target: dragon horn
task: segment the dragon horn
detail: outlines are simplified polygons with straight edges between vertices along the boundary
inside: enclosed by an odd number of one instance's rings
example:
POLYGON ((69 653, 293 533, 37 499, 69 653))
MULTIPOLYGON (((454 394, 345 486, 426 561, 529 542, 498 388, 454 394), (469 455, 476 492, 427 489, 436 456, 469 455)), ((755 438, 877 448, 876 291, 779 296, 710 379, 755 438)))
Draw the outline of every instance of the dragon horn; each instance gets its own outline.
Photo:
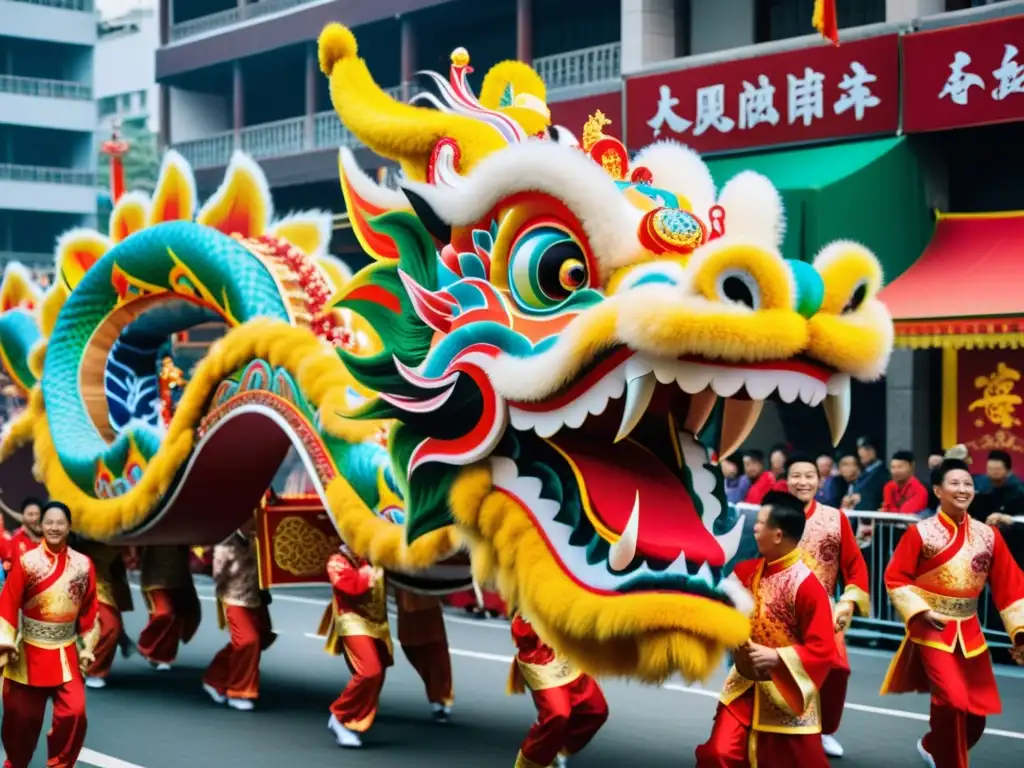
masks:
POLYGON ((464 173, 485 156, 509 144, 488 125, 468 117, 400 103, 385 93, 372 78, 364 61, 357 56, 358 49, 355 37, 350 29, 338 23, 331 23, 322 31, 318 42, 321 71, 329 78, 331 95, 334 108, 342 123, 356 138, 378 154, 401 163, 407 177, 414 181, 425 182, 428 164, 435 147, 440 140, 447 137, 457 141, 462 154, 460 172, 464 173))

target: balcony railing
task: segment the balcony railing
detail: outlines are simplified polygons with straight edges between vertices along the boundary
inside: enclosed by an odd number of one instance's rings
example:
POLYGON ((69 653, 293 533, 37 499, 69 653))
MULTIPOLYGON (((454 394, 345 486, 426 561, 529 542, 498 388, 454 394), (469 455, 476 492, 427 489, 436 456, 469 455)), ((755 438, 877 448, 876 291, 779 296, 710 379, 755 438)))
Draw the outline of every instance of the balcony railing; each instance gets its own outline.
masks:
POLYGON ((535 59, 533 65, 546 84, 549 96, 554 92, 620 80, 621 72, 621 44, 616 42, 535 59))
POLYGON ((96 176, 95 172, 61 168, 4 164, 0 164, 0 182, 4 181, 87 186, 96 186, 96 176))
POLYGON ((8 75, 0 75, 0 92, 35 97, 82 100, 92 100, 92 89, 89 85, 72 81, 63 81, 8 75))
POLYGON ((260 0, 260 1, 181 22, 173 25, 170 31, 171 41, 178 41, 243 22, 305 5, 320 0, 260 0))
POLYGON ((13 0, 16 2, 23 2, 31 4, 68 10, 87 12, 93 12, 95 8, 94 0, 13 0))

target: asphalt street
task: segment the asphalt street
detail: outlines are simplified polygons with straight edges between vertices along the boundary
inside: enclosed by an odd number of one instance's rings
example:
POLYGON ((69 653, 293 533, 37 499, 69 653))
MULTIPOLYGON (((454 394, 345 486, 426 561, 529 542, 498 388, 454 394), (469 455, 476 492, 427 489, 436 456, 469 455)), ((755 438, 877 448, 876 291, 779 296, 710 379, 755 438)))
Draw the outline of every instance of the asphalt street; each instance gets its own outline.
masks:
MULTIPOLYGON (((447 618, 456 685, 454 721, 445 725, 432 722, 421 682, 396 646, 397 662, 388 675, 377 722, 359 751, 338 749, 327 729, 328 706, 349 677, 343 660, 323 654, 322 641, 314 636, 326 598, 325 589, 276 591, 271 611, 280 638, 264 657, 262 695, 255 712, 238 712, 214 705, 199 686, 203 669, 228 636, 217 629, 210 583, 201 583, 205 619, 196 639, 183 649, 173 670, 158 673, 137 657, 117 660, 106 689, 88 692, 89 725, 86 751, 78 764, 103 768, 280 768, 354 766, 393 768, 510 767, 535 713, 529 697, 506 697, 505 687, 512 650, 506 622, 493 620, 477 621, 454 613, 447 618)), ((724 670, 704 688, 690 688, 677 681, 660 689, 614 681, 604 683, 612 717, 589 748, 573 760, 573 768, 664 768, 693 765, 693 751, 708 735, 724 670)), ((926 728, 927 699, 923 696, 878 697, 877 693, 890 655, 856 648, 851 655, 853 675, 840 738, 847 755, 835 765, 853 768, 879 768, 921 765, 914 746, 926 728)), ((972 767, 1018 765, 1024 755, 1024 677, 1014 668, 999 675, 1005 714, 989 720, 989 731, 972 754, 972 767)), ((129 632, 135 637, 146 619, 140 598, 135 612, 126 615, 129 632)), ((32 768, 45 766, 45 742, 42 738, 32 768)))

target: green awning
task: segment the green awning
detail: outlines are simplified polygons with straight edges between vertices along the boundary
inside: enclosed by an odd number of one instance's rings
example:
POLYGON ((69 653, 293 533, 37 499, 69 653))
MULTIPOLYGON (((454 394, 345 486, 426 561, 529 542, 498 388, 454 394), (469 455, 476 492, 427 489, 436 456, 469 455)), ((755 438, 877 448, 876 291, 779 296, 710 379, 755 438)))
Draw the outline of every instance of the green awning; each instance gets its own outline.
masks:
POLYGON ((733 176, 744 170, 752 170, 767 176, 781 192, 787 219, 783 256, 811 262, 820 249, 835 240, 848 239, 860 242, 877 254, 888 282, 899 276, 921 255, 934 229, 934 221, 926 196, 924 178, 917 158, 905 136, 721 158, 707 161, 719 189, 733 176))

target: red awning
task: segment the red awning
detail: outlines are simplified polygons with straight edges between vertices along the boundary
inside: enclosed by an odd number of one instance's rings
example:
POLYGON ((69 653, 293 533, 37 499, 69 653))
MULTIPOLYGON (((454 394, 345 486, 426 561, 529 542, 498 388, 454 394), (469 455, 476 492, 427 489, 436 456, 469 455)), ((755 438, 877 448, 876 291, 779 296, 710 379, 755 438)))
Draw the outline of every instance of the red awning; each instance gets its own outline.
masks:
POLYGON ((976 214, 939 214, 934 235, 921 257, 903 274, 883 289, 879 297, 888 307, 895 321, 897 346, 912 348, 952 347, 1024 346, 1024 280, 1021 275, 1024 264, 1024 211, 976 214))

